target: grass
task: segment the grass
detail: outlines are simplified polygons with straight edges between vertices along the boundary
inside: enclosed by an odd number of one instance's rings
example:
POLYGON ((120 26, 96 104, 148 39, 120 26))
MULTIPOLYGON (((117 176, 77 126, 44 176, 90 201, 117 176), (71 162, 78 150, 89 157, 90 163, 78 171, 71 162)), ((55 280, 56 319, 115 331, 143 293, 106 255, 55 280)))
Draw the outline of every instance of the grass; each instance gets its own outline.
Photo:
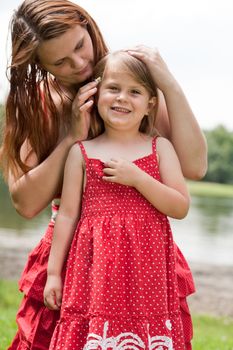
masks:
MULTIPOLYGON (((233 350, 233 320, 222 318, 218 318, 202 315, 193 315, 194 331, 193 350, 233 350)), ((17 283, 13 281, 0 281, 0 310, 1 308, 0 317, 0 350, 6 350, 15 334, 16 330, 15 316, 22 296, 18 291, 17 283)))
POLYGON ((218 197, 218 198, 222 197, 223 198, 233 198, 233 185, 214 183, 207 182, 201 181, 187 181, 187 184, 191 195, 198 196, 218 197))
POLYGON ((196 314, 193 318, 194 327, 194 331, 193 350, 233 350, 233 320, 228 319, 224 318, 216 318, 208 316, 200 316, 202 315, 196 316, 196 314))
POLYGON ((15 320, 16 312, 19 306, 22 295, 18 291, 18 287, 16 282, 12 281, 0 281, 0 311, 1 309, 0 316, 0 350, 6 350, 14 336, 16 331, 16 325, 15 320))

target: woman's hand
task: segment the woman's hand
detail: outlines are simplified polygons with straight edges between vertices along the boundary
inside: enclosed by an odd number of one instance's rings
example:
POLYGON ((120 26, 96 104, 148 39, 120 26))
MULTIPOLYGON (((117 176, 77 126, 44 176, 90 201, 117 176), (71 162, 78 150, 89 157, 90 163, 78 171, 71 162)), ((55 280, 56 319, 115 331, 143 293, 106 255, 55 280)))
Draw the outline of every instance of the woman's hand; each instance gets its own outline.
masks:
POLYGON ((97 91, 97 86, 98 82, 93 81, 80 88, 72 104, 72 124, 70 132, 72 137, 75 141, 80 140, 84 140, 87 138, 90 125, 91 112, 94 102, 94 96, 97 91))
POLYGON ((109 161, 105 163, 105 167, 103 170, 105 176, 102 177, 103 180, 120 184, 134 187, 141 172, 141 169, 134 164, 134 163, 124 159, 118 158, 120 159, 112 159, 109 161))
POLYGON ((150 71, 156 84, 159 89, 165 93, 167 89, 174 85, 178 85, 175 79, 169 70, 165 62, 156 48, 152 48, 142 45, 138 45, 133 48, 124 50, 126 51, 131 55, 137 58, 146 64, 146 65, 150 71))
POLYGON ((44 290, 44 303, 46 307, 52 310, 59 310, 61 306, 62 296, 62 286, 63 286, 61 277, 56 275, 48 275, 47 281, 44 290))

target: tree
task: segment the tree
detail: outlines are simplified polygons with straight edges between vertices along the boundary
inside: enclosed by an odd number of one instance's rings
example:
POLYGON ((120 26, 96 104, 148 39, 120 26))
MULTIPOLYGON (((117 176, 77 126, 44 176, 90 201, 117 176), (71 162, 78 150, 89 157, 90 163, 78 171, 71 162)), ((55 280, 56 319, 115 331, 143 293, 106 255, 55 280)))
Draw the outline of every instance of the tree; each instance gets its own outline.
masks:
POLYGON ((205 181, 233 184, 233 132, 226 129, 223 125, 220 125, 213 129, 214 130, 205 131, 208 147, 208 170, 204 180, 205 181))

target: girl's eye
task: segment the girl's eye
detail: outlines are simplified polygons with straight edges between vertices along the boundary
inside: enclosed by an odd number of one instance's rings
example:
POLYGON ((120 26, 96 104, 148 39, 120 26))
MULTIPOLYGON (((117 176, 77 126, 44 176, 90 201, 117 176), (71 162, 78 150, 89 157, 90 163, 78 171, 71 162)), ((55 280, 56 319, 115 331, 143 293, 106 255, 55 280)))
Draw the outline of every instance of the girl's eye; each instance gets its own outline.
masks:
POLYGON ((130 92, 133 94, 141 94, 139 90, 136 90, 134 89, 130 92))
POLYGON ((114 91, 118 91, 119 89, 115 86, 109 86, 109 88, 108 86, 109 90, 114 91))

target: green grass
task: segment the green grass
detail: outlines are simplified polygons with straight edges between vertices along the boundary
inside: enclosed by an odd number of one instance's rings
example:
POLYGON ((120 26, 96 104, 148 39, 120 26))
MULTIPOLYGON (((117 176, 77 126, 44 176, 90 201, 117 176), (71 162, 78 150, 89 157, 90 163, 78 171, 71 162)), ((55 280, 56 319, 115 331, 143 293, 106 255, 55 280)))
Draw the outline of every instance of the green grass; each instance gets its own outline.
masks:
POLYGON ((214 183, 199 181, 187 181, 187 184, 191 195, 198 196, 218 197, 227 198, 233 198, 233 185, 224 184, 214 183))
POLYGON ((16 312, 19 306, 22 296, 18 291, 18 287, 16 282, 12 281, 0 281, 0 338, 0 350, 6 350, 14 336, 16 331, 16 324, 15 320, 16 312))
POLYGON ((194 327, 194 331, 193 350, 233 350, 233 320, 228 319, 224 318, 215 318, 208 316, 194 316, 193 319, 194 327))
MULTIPOLYGON (((225 318, 218 318, 202 315, 193 315, 194 331, 193 350, 233 350, 233 320, 225 318)), ((15 334, 16 330, 15 316, 22 296, 18 291, 17 283, 13 281, 0 281, 0 350, 6 350, 15 334)))

